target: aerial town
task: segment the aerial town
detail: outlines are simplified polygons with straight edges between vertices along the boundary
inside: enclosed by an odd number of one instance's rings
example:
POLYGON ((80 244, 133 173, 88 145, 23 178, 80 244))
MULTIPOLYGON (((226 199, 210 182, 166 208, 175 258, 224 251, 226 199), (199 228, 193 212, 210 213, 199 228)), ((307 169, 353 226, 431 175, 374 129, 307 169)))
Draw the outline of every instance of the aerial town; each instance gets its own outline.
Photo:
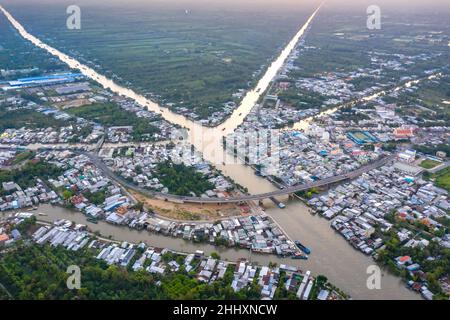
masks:
MULTIPOLYGON (((243 299, 343 300, 381 298, 366 288, 346 287, 345 278, 352 272, 347 265, 324 268, 325 261, 332 261, 340 253, 331 246, 344 246, 343 252, 360 262, 359 277, 365 287, 366 265, 376 264, 393 278, 402 282, 382 289, 389 297, 448 301, 450 294, 450 172, 449 75, 448 52, 400 53, 371 49, 363 51, 365 66, 350 70, 342 67, 332 71, 320 66, 304 67, 301 60, 324 53, 327 47, 319 41, 308 41, 312 27, 308 20, 300 37, 292 40, 292 50, 282 53, 266 72, 275 74, 266 84, 258 83, 255 88, 238 88, 221 107, 203 117, 194 109, 124 87, 122 77, 111 76, 118 84, 111 86, 101 73, 61 53, 52 54, 64 63, 59 72, 37 67, 1 69, 0 86, 0 260, 23 247, 89 261, 104 271, 113 266, 130 276, 144 274, 154 287, 163 290, 166 298, 192 299, 192 293, 174 297, 168 288, 171 281, 194 281, 196 285, 229 288, 220 297, 243 299), (206 155, 206 147, 173 134, 181 130, 189 137, 198 127, 217 136, 214 150, 228 154, 235 163, 215 162, 206 155), (273 139, 269 148, 263 147, 259 137, 269 131, 273 139), (327 226, 317 231, 307 232, 306 220, 327 226), (321 238, 331 243, 326 252, 318 242, 321 238), (435 60, 448 62, 436 66, 435 60)), ((419 40, 441 45, 449 38, 436 31, 419 40)), ((359 36, 335 31, 329 41, 355 41, 359 36)), ((252 78, 260 77, 266 68, 262 64, 252 78)), ((6 281, 0 276, 0 299, 6 281)), ((7 16, 7 20, 17 29, 18 22, 7 16)), ((31 38, 30 34, 19 33, 16 37, 31 38)), ((5 288, 5 297, 14 295, 5 288)), ((42 60, 50 58, 42 52, 42 60)))

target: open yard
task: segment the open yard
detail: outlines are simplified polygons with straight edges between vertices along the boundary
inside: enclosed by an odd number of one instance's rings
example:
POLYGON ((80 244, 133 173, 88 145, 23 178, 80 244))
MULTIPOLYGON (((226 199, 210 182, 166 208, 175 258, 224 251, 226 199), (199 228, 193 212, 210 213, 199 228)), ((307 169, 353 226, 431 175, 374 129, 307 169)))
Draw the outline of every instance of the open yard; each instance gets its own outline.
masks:
POLYGON ((420 166, 426 169, 431 169, 441 164, 442 163, 434 160, 428 159, 424 159, 420 164, 420 166))
POLYGON ((221 205, 213 204, 205 204, 201 206, 196 204, 176 203, 166 201, 147 197, 135 192, 130 191, 134 198, 157 213, 157 214, 165 217, 171 219, 187 221, 206 220, 214 221, 221 218, 240 215, 241 211, 236 205, 232 204, 221 205))

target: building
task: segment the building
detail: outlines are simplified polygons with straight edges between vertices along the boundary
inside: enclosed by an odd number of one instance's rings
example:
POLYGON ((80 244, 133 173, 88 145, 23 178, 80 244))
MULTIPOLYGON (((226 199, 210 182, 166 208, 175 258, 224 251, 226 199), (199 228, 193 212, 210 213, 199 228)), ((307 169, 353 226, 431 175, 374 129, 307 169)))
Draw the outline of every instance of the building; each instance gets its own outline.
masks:
POLYGON ((0 245, 4 245, 9 239, 9 236, 6 234, 0 234, 0 245))
POLYGON ((447 154, 446 156, 446 152, 442 151, 437 151, 436 154, 437 157, 442 159, 446 158, 447 154))
POLYGON ((395 139, 397 140, 408 139, 412 137, 414 137, 414 130, 411 128, 395 128, 393 134, 395 139))
POLYGON ((414 162, 416 155, 416 151, 414 150, 406 150, 398 154, 398 159, 403 162, 410 163, 414 162))

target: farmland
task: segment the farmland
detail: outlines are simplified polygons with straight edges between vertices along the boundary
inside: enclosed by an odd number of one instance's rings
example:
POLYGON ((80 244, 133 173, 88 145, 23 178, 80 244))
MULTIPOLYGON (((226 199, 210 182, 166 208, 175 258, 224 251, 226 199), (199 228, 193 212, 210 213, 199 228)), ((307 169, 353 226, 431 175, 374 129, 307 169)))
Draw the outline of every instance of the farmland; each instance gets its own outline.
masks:
MULTIPOLYGON (((39 68, 33 72, 37 75, 41 70, 58 71, 65 69, 65 66, 55 58, 43 50, 34 46, 23 39, 8 22, 6 18, 0 14, 0 69, 9 70, 26 69, 39 68)), ((32 75, 33 73, 27 73, 27 75, 32 75)), ((10 79, 12 77, 5 77, 6 79, 10 79)), ((0 80, 2 77, 0 74, 0 80)))
POLYGON ((267 65, 290 39, 304 22, 311 11, 308 6, 286 12, 274 10, 267 12, 251 9, 241 11, 230 9, 226 11, 205 7, 189 10, 176 6, 161 8, 154 4, 147 5, 145 9, 133 7, 123 8, 94 6, 82 7, 82 30, 68 30, 65 26, 66 14, 64 4, 35 4, 24 6, 19 3, 9 1, 5 5, 28 30, 46 42, 71 55, 117 81, 128 86, 176 110, 182 108, 189 111, 194 111, 199 118, 206 118, 216 111, 220 111, 226 102, 238 102, 240 98, 231 96, 240 89, 249 89, 267 65))

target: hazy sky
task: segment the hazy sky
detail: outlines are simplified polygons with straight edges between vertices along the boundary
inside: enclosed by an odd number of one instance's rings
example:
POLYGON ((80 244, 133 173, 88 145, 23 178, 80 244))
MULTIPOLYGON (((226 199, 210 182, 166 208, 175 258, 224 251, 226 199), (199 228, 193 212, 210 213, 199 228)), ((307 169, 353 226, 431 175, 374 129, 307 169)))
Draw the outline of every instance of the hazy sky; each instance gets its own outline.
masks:
MULTIPOLYGON (((142 5, 181 6, 191 7, 192 6, 225 7, 229 8, 250 7, 261 9, 265 7, 270 8, 276 7, 280 8, 299 7, 308 7, 320 4, 323 0, 125 0, 37 0, 0 0, 0 4, 27 3, 55 3, 59 4, 63 3, 72 4, 119 4, 123 6, 142 5)), ((339 7, 367 6, 372 4, 389 7, 413 7, 430 8, 435 6, 450 8, 450 0, 324 0, 328 4, 339 7)))
MULTIPOLYGON (((109 7, 116 7, 127 9, 141 8, 147 10, 152 10, 152 8, 166 10, 194 10, 206 12, 209 11, 225 11, 258 12, 271 11, 277 13, 287 12, 290 14, 312 12, 319 4, 323 2, 322 0, 0 0, 0 4, 5 4, 5 8, 13 7, 17 10, 27 10, 21 7, 30 4, 43 7, 54 4, 63 7, 74 4, 86 8, 91 6, 96 7, 105 7, 105 11, 109 7)), ((424 14, 433 13, 450 15, 450 0, 324 0, 325 5, 324 9, 329 12, 347 13, 357 15, 365 15, 368 5, 378 5, 381 9, 381 13, 388 16, 406 14, 424 14)))

